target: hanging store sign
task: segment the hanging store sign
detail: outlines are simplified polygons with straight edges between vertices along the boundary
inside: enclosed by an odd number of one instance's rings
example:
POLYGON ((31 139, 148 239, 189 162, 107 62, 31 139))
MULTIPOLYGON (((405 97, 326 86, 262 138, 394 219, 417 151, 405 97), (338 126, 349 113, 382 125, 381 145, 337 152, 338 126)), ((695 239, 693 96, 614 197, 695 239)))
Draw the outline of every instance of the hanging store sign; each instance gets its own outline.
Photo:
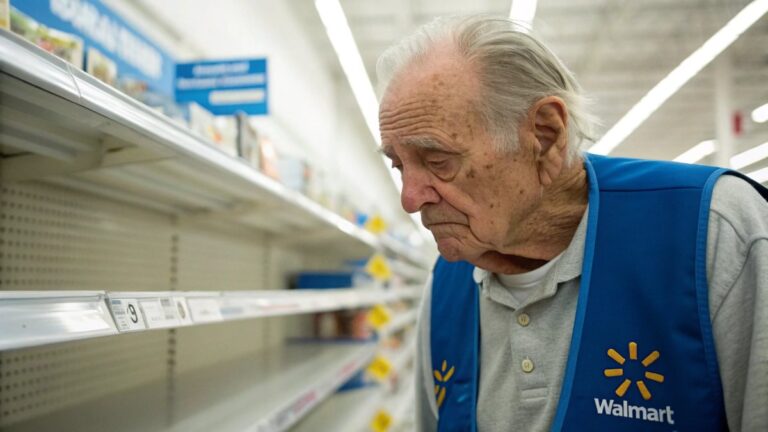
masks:
POLYGON ((172 96, 175 63, 171 57, 111 10, 98 0, 25 0, 11 2, 14 8, 43 25, 53 29, 75 35, 83 39, 85 51, 91 46, 114 61, 120 78, 144 83, 148 89, 164 95, 172 96))
POLYGON ((176 65, 176 102, 181 103, 195 102, 215 115, 232 115, 238 112, 243 112, 249 115, 263 115, 268 114, 268 97, 267 58, 218 61, 206 61, 180 64, 176 65))

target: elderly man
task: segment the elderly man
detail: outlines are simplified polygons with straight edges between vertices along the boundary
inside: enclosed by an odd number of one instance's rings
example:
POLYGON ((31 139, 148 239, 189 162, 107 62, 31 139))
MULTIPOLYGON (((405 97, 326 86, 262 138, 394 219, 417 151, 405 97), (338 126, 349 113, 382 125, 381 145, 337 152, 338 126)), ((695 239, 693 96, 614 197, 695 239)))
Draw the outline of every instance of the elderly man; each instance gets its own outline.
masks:
POLYGON ((421 211, 422 223, 432 232, 442 257, 438 260, 422 306, 417 367, 417 424, 420 430, 461 431, 673 431, 768 430, 768 191, 736 173, 711 167, 601 157, 580 153, 580 144, 590 136, 591 121, 574 77, 542 43, 519 31, 507 20, 481 17, 439 19, 387 51, 379 61, 379 73, 384 85, 380 116, 383 151, 403 177, 402 206, 409 212, 421 211))

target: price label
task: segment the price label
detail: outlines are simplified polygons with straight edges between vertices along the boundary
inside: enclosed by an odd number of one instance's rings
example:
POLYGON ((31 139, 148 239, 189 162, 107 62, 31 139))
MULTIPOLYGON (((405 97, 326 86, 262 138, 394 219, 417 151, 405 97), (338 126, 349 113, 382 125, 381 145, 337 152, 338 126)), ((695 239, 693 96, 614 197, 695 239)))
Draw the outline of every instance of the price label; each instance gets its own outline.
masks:
POLYGON ((383 381, 388 377, 392 370, 392 365, 389 360, 381 356, 377 356, 370 364, 367 369, 368 373, 378 380, 383 381))
POLYGON ((203 298, 191 298, 187 300, 192 317, 192 320, 197 323, 214 322, 223 320, 219 304, 217 299, 203 298))
POLYGON ((371 430, 375 432, 384 432, 388 431, 392 424, 392 416, 387 412, 383 410, 379 410, 371 421, 370 426, 371 430))
POLYGON ((391 314, 387 307, 383 305, 376 305, 369 311, 368 316, 368 321, 371 325, 371 326, 377 330, 380 330, 391 321, 391 314))
POLYGON ((366 222, 365 227, 367 230, 375 234, 380 234, 386 230, 387 225, 383 218, 379 216, 375 216, 366 222))
POLYGON ((146 321, 147 327, 151 329, 158 328, 164 328, 177 326, 180 322, 177 318, 174 303, 171 298, 156 298, 152 299, 143 299, 139 302, 141 309, 146 321))
POLYGON ((174 306, 176 310, 176 315, 178 319, 180 325, 192 325, 193 323, 191 315, 185 298, 181 297, 173 297, 172 300, 174 306))
POLYGON ((392 277, 392 273, 388 263, 385 257, 380 254, 374 254, 368 262, 365 269, 367 273, 368 273, 376 279, 380 281, 384 281, 388 280, 392 277))
POLYGON ((110 308, 117 327, 121 331, 135 331, 145 329, 146 327, 143 315, 136 299, 110 299, 110 308))

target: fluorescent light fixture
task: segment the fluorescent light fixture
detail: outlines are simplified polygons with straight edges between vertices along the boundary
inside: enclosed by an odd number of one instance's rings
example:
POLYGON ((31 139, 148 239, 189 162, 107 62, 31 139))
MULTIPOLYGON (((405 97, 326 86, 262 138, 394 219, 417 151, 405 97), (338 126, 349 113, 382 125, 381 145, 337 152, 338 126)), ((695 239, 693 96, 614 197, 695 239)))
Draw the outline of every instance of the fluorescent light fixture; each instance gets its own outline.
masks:
POLYGON ((768 142, 764 143, 734 156, 730 160, 730 164, 733 169, 740 169, 750 165, 768 157, 768 142))
MULTIPOLYGON (((327 34, 336 53, 369 130, 372 135, 377 146, 381 145, 378 117, 379 106, 374 90, 343 10, 338 0, 315 0, 315 5, 325 28, 327 34)), ((388 160, 383 158, 385 166, 399 194, 402 190, 402 182, 399 172, 390 168, 388 160)), ((422 227, 418 213, 410 215, 417 227, 422 227)))
POLYGON ((376 143, 380 145, 380 139, 378 119, 378 102, 373 88, 342 8, 338 0, 315 0, 315 6, 325 27, 328 36, 335 51, 368 127, 376 143))
POLYGON ((759 183, 764 183, 768 182, 768 167, 766 167, 753 172, 747 174, 747 176, 751 178, 755 181, 759 183))
POLYGON ((690 164, 695 163, 715 152, 715 147, 716 141, 712 140, 707 140, 701 142, 674 159, 675 162, 689 163, 690 164))
MULTIPOLYGON (((381 145, 378 117, 379 105, 373 88, 342 8, 338 0, 315 0, 315 5, 355 97, 363 115, 365 122, 377 145, 381 145)), ((388 161, 384 158, 385 165, 398 191, 402 191, 402 182, 397 172, 389 167, 388 161)))
POLYGON ((751 116, 752 120, 757 123, 763 123, 768 121, 768 103, 759 107, 752 111, 751 116))
POLYGON ((533 20, 535 16, 537 7, 537 0, 513 0, 511 6, 509 18, 514 21, 522 25, 524 30, 530 30, 533 26, 533 20))
POLYGON ((671 96, 736 40, 737 38, 768 11, 768 0, 755 0, 745 7, 722 28, 693 53, 681 63, 654 87, 615 124, 589 151, 596 154, 608 154, 619 145, 671 96))

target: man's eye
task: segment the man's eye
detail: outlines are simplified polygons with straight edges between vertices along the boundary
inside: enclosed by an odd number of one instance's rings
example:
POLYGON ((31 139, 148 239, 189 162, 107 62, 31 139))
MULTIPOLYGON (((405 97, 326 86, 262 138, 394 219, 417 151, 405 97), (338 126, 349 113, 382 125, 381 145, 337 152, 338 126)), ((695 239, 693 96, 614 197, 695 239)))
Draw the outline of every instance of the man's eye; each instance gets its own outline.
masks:
POLYGON ((439 160, 427 161, 427 165, 432 169, 438 170, 446 168, 449 162, 445 159, 441 160, 439 160))

